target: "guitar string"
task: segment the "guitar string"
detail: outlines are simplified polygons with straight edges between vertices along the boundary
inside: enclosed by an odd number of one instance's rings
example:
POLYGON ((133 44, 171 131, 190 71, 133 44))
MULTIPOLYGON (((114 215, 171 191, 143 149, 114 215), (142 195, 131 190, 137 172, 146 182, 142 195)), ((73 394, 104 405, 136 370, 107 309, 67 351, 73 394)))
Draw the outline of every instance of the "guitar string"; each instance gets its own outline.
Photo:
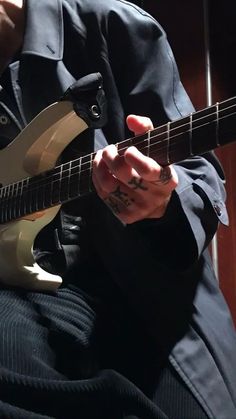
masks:
MULTIPOLYGON (((36 183, 32 184, 32 187, 29 187, 27 191, 24 190, 24 184, 23 188, 18 195, 14 195, 17 192, 14 189, 14 185, 18 185, 20 190, 20 184, 24 182, 26 183, 29 178, 11 184, 11 192, 13 196, 6 196, 1 199, 1 203, 7 202, 12 199, 16 199, 20 196, 21 197, 28 193, 32 193, 38 190, 42 186, 45 188, 53 182, 60 182, 61 179, 52 180, 54 176, 58 176, 58 173, 53 175, 50 177, 46 178, 47 182, 49 179, 49 182, 45 184, 41 185, 43 178, 39 179, 38 184, 36 183)), ((151 147, 153 152, 153 147, 160 145, 168 139, 168 137, 163 139, 144 147, 138 149, 141 151, 151 147)), ((90 162, 86 162, 77 166, 73 167, 74 170, 76 167, 80 167, 90 164, 91 166, 91 156, 97 154, 94 152, 89 155, 81 157, 75 160, 73 162, 77 161, 81 162, 81 159, 85 158, 90 157, 90 162)), ((189 125, 189 123, 185 123, 180 126, 174 127, 169 131, 173 132, 189 125)), ((177 137, 188 133, 189 129, 178 134, 169 136, 170 140, 177 137)), ((217 121, 217 119, 214 120, 196 127, 194 127, 192 131, 201 128, 205 125, 210 124, 217 121)), ((138 138, 133 136, 133 138, 127 139, 117 144, 122 145, 125 143, 129 143, 133 140, 138 138)), ((194 121, 195 123, 205 119, 215 113, 211 113, 195 120, 194 121)), ((161 132, 153 136, 149 139, 154 140, 160 136, 165 134, 165 132, 161 132)), ((91 167, 80 171, 80 175, 82 173, 91 172, 91 167)), ((220 111, 221 113, 235 107, 235 105, 233 105, 220 111)), ((65 163, 52 169, 53 171, 64 166, 70 163, 65 163)), ((221 120, 229 117, 235 114, 235 112, 220 118, 221 120)), ((180 142, 172 142, 171 144, 172 150, 176 143, 179 147, 180 142)), ((127 147, 119 149, 119 153, 127 149, 127 147)), ((9 184, 0 189, 1 190, 9 188, 9 184)), ((165 126, 164 125, 150 131, 152 132, 165 126)), ((159 151, 166 150, 163 146, 159 151)), ((71 174, 66 177, 70 178, 71 174)), ((148 142, 147 138, 144 142, 148 142)), ((69 171, 69 169, 65 169, 65 171, 69 171)))
MULTIPOLYGON (((86 172, 91 169, 85 166, 91 165, 93 159, 91 157, 96 155, 96 151, 90 154, 68 162, 62 164, 52 169, 53 175, 43 178, 43 173, 38 182, 40 186, 40 184, 44 179, 52 181, 55 176, 55 183, 61 180, 56 178, 56 177, 64 172, 70 172, 75 169, 80 169, 80 174, 86 172), (79 164, 72 167, 69 164, 79 162, 79 164), (89 161, 82 162, 85 158, 89 158, 89 161), (56 169, 60 169, 59 171, 55 173, 56 169), (86 167, 83 171, 82 167, 86 167)), ((161 145, 168 140, 172 140, 174 138, 180 137, 184 134, 189 134, 190 130, 187 130, 165 138, 147 145, 143 145, 148 143, 147 133, 145 133, 146 137, 142 142, 143 147, 138 147, 139 151, 147 150, 150 146, 153 152, 155 146, 161 145)), ((207 125, 212 124, 217 121, 216 119, 214 120, 196 127, 191 130, 194 131, 207 125)), ((115 144, 119 146, 127 142, 130 145, 133 139, 137 139, 137 137, 134 137, 115 144)), ((174 142, 171 142, 171 147, 173 150, 175 146, 179 146, 181 143, 178 141, 174 142)), ((149 138, 151 140, 155 139, 166 133, 163 132, 149 138)), ((159 152, 166 151, 166 147, 161 147, 160 149, 156 148, 159 152)), ((125 146, 124 148, 119 148, 119 153, 124 151, 129 147, 125 146)), ((231 113, 231 114, 225 116, 220 120, 230 117, 236 113, 231 113)), ((33 187, 37 186, 37 181, 32 184, 33 187)), ((176 127, 169 131, 174 131, 180 127, 176 127)), ((33 179, 29 177, 21 181, 29 179, 33 179)), ((185 124, 181 126, 186 126, 190 124, 185 124)), ((49 183, 42 185, 45 186, 51 183, 49 183)), ((74 173, 78 175, 78 172, 74 173)), ((218 147, 216 145, 214 148, 218 147)), ((182 140, 185 142, 185 139, 182 140)), ((50 171, 47 172, 50 173, 50 171)))
MULTIPOLYGON (((17 197, 15 196, 11 196, 13 197, 7 197, 5 200, 6 206, 1 209, 1 222, 4 223, 10 220, 20 218, 25 215, 28 214, 36 212, 41 209, 42 211, 42 203, 40 208, 36 208, 38 207, 32 209, 32 201, 28 202, 29 205, 30 203, 30 207, 27 206, 27 201, 23 201, 24 206, 23 210, 21 205, 17 208, 19 209, 13 208, 14 213, 12 213, 12 209, 11 207, 15 202, 17 197), (13 198, 15 200, 12 202, 13 198)), ((52 207, 60 203, 65 202, 79 196, 83 194, 78 194, 77 192, 75 197, 70 197, 67 195, 68 197, 61 200, 62 199, 57 199, 56 202, 50 202, 50 204, 47 204, 46 208, 52 207)), ((20 198, 24 199, 28 199, 27 193, 36 191, 35 190, 35 188, 30 188, 26 193, 23 189, 20 194, 20 198)), ((43 208, 45 208, 45 199, 43 202, 43 208)), ((201 127, 197 127, 194 129, 200 128, 203 126, 199 126, 201 127)), ((59 197, 60 195, 60 190, 58 195, 59 197)), ((226 118, 230 115, 223 117, 226 118)), ((36 188, 37 192, 39 188, 36 188)), ((89 171, 90 173, 91 169, 91 167, 89 171)), ((159 143, 154 143, 157 144, 159 143)))
MULTIPOLYGON (((56 170, 68 165, 71 163, 79 162, 78 166, 74 166, 63 170, 66 171, 80 167, 85 166, 89 163, 91 163, 91 156, 95 156, 96 152, 80 157, 70 162, 64 163, 51 169, 54 173, 50 177, 57 176, 61 171, 55 173, 56 170), (89 158, 90 160, 89 162, 87 161, 80 163, 84 159, 89 158)), ((164 138, 156 142, 151 144, 152 147, 156 145, 162 145, 167 139, 172 140, 172 139, 187 133, 191 130, 186 130, 177 134, 171 135, 164 138)), ((128 143, 128 144, 140 137, 136 136, 124 140, 116 144, 120 146, 123 144, 128 143)), ((10 185, 7 185, 1 188, 0 189, 8 188, 9 186, 13 186, 25 181, 32 179, 31 176, 20 181, 14 182, 10 185)), ((178 129, 189 126, 189 122, 173 128, 168 132, 172 133, 178 129)), ((150 137, 151 141, 167 133, 167 130, 150 137)), ((205 125, 210 124, 217 122, 217 118, 216 120, 211 121, 206 124, 202 124, 192 129, 192 131, 197 130, 195 129, 201 128, 205 125)), ((197 119, 192 122, 196 123, 212 115, 217 112, 213 113, 197 119)), ((40 174, 35 176, 35 177, 39 176, 39 185, 43 180, 43 174, 40 174)), ((154 129, 149 132, 151 133, 166 126, 166 124, 163 125, 154 129)), ((219 113, 229 109, 235 107, 236 105, 233 105, 218 112, 219 113)), ((171 142, 171 146, 179 145, 179 142, 171 142)), ((227 117, 234 115, 233 113, 220 118, 221 120, 227 117)), ((119 149, 119 152, 125 151, 128 148, 126 147, 119 149)), ((159 149, 160 152, 167 149, 164 147, 159 149)), ((148 137, 141 143, 148 142, 148 137)), ((141 148, 138 150, 143 150, 149 146, 141 148)), ((36 182, 31 186, 37 186, 37 182, 36 182)), ((140 136, 141 137, 145 135, 147 136, 147 132, 140 136)), ((44 173, 50 173, 50 169, 44 173)), ((179 122, 177 121, 171 121, 174 122, 179 122)), ((80 171, 83 173, 83 170, 80 171)), ((50 179, 49 177, 46 179, 50 179)), ((185 117, 188 118, 188 116, 185 117)))
MULTIPOLYGON (((50 176, 45 179, 49 180, 61 173, 61 168, 68 165, 68 166, 72 163, 79 162, 79 165, 68 168, 64 168, 64 171, 70 171, 71 169, 75 169, 79 167, 81 168, 91 163, 91 156, 96 155, 96 151, 90 154, 76 159, 71 162, 67 162, 53 168, 52 170, 54 173, 50 176), (81 160, 83 160, 88 157, 90 160, 85 162, 81 164, 81 160), (60 171, 56 173, 55 172, 58 168, 60 171)), ((164 142, 188 133, 191 130, 186 130, 179 133, 165 138, 156 142, 149 144, 152 148, 155 146, 162 145, 164 142)), ((29 177, 18 181, 14 182, 10 185, 3 186, 0 190, 3 190, 14 186, 32 179, 33 178, 29 177)), ((116 144, 120 146, 125 143, 129 144, 140 136, 136 136, 116 144)), ((154 136, 145 139, 142 144, 147 143, 149 139, 154 140, 160 136, 165 134, 165 132, 161 132, 154 136)), ((196 127, 191 131, 194 131, 204 126, 218 121, 216 119, 214 120, 196 127)), ((172 128, 170 132, 176 131, 177 129, 188 126, 189 122, 181 126, 172 128)), ((44 180, 43 175, 44 174, 39 174, 34 177, 40 176, 38 181, 39 185, 44 180)), ((177 145, 179 146, 180 142, 171 142, 172 148, 177 145)), ((231 114, 225 116, 220 120, 230 117, 236 113, 231 113, 231 114)), ((142 151, 149 147, 149 146, 140 147, 139 150, 142 151)), ((125 151, 128 148, 126 147, 119 149, 119 152, 125 151)), ((166 147, 163 147, 158 150, 161 151, 166 150, 166 147)), ((197 120, 198 123, 201 119, 205 119, 208 115, 197 120)), ((37 186, 37 181, 32 184, 33 187, 37 186)), ((152 132, 162 127, 151 130, 152 132)), ((81 173, 85 172, 82 169, 80 172, 81 173)), ((50 173, 50 170, 44 173, 50 173)), ((85 171, 89 170, 86 167, 85 171)), ((142 135, 148 135, 146 133, 142 135)), ((58 182, 58 179, 54 180, 58 182)))
MULTIPOLYGON (((38 188, 43 186, 44 188, 51 184, 53 182, 49 182, 46 184, 42 185, 41 186, 39 182, 39 186, 34 184, 26 191, 24 189, 20 191, 20 196, 22 197, 27 194, 32 193, 39 190, 40 189, 38 188)), ((13 190, 13 196, 8 196, 3 198, 2 201, 2 202, 6 201, 6 202, 12 199, 16 199, 19 195, 14 194, 16 191, 13 190)), ((152 150, 153 148, 153 146, 160 144, 164 141, 167 139, 151 144, 152 150)), ((88 170, 88 168, 80 172, 81 173, 90 172, 91 170, 91 166, 88 170)), ((61 180, 62 179, 56 180, 54 180, 54 184, 56 182, 60 182, 61 180)), ((61 201, 60 199, 57 199, 56 203, 60 203, 61 201)), ((193 129, 196 129, 201 128, 203 125, 200 126, 193 129)), ((148 147, 142 147, 144 148, 140 149, 141 151, 148 147)), ((54 203, 50 202, 52 203, 48 206, 53 206, 54 203)), ((71 173, 68 177, 68 180, 71 176, 71 173)), ((158 136, 154 136, 151 138, 155 138, 158 136)), ((77 196, 80 194, 76 193, 76 197, 77 196)), ((226 118, 230 115, 228 115, 224 117, 226 118)), ((181 133, 177 135, 182 135, 182 133, 181 133)), ((66 197, 63 201, 62 202, 66 200, 66 197)), ((126 139, 123 143, 127 141, 126 139)), ((49 179, 50 181, 50 178, 47 178, 47 180, 49 179)), ((64 166, 62 165, 63 166, 58 166, 60 167, 64 166)), ((65 179, 64 177, 63 181, 65 179)), ((87 161, 86 164, 88 163, 87 161)), ((69 200, 69 195, 68 198, 69 200)))

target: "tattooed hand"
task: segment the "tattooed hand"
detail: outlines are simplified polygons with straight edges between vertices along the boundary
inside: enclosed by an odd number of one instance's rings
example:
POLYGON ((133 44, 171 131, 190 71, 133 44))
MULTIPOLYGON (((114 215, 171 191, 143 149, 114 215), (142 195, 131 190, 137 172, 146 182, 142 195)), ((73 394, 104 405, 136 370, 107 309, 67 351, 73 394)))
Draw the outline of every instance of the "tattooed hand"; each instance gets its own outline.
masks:
MULTIPOLYGON (((118 154, 116 145, 109 145, 102 150, 99 150, 95 156, 93 170, 93 181, 97 192, 100 198, 104 200, 118 218, 124 223, 129 224, 145 218, 159 218, 163 216, 165 212, 173 190, 175 189, 178 183, 178 178, 173 166, 162 167, 152 159, 144 155, 133 146, 129 147, 122 156, 118 154)), ((127 116, 127 123, 130 130, 136 135, 144 133, 154 128, 149 118, 132 115, 127 116)))

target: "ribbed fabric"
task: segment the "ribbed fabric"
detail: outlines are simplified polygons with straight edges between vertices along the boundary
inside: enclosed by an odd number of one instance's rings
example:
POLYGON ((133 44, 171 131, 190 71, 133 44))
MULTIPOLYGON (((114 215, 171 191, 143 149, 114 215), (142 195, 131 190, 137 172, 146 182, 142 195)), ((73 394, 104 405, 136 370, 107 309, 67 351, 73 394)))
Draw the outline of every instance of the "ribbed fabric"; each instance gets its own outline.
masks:
POLYGON ((80 290, 60 289, 56 295, 18 291, 0 290, 0 334, 1 338, 0 353, 0 418, 33 419, 49 418, 68 419, 72 418, 83 419, 202 419, 206 416, 182 383, 166 368, 157 383, 159 371, 157 351, 131 313, 121 303, 120 296, 106 304, 105 300, 100 305, 100 297, 92 298, 80 290))
POLYGON ((60 290, 56 296, 37 293, 28 293, 3 290, 0 294, 0 334, 1 338, 0 361, 1 365, 0 390, 0 395, 2 402, 0 406, 0 418, 25 418, 84 418, 119 419, 132 415, 138 418, 153 419, 165 419, 166 417, 155 404, 144 395, 133 383, 117 372, 111 369, 101 369, 96 351, 97 323, 99 319, 99 303, 71 290, 60 290))

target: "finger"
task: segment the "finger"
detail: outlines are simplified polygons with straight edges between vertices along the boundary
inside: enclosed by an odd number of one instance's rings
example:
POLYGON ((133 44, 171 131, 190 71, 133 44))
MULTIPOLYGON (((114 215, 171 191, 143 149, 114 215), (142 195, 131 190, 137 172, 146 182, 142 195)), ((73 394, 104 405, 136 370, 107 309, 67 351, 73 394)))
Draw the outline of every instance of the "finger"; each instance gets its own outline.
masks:
POLYGON ((119 154, 115 145, 110 145, 106 147, 105 147, 102 153, 102 158, 112 174, 119 180, 124 183, 127 184, 131 177, 135 176, 139 176, 138 175, 133 167, 127 163, 124 157, 125 156, 119 155, 119 154))
POLYGON ((153 159, 142 154, 136 147, 132 146, 126 150, 124 154, 124 158, 127 164, 135 169, 139 176, 148 181, 153 181, 158 179, 160 174, 161 166, 153 159))
POLYGON ((156 180, 151 182, 152 184, 157 185, 165 185, 169 183, 172 180, 173 176, 173 171, 171 166, 164 166, 163 168, 162 166, 159 175, 159 179, 156 180))
POLYGON ((143 134, 149 130, 153 129, 153 125, 149 117, 139 116, 131 114, 131 115, 128 116, 126 120, 128 128, 135 133, 135 135, 143 134))
MULTIPOLYGON (((117 188, 121 185, 128 186, 130 179, 139 177, 133 168, 132 168, 125 163, 124 157, 118 156, 116 148, 114 145, 109 145, 103 150, 99 150, 96 155, 93 162, 93 170, 92 177, 95 188, 99 196, 102 198, 106 197, 109 194, 115 192, 117 188)), ((132 184, 132 189, 134 189, 132 184)))
POLYGON ((155 160, 142 154, 137 148, 132 146, 127 149, 124 154, 124 158, 128 165, 132 166, 137 174, 145 181, 154 183, 158 185, 158 184, 162 185, 166 184, 170 182, 173 187, 177 186, 178 180, 177 175, 172 165, 163 167, 158 164, 155 160))
POLYGON ((104 160, 102 156, 103 154, 103 150, 99 150, 96 154, 96 155, 93 161, 93 168, 92 177, 93 183, 98 194, 101 198, 102 198, 108 195, 111 191, 115 189, 117 181, 111 172, 109 168, 104 160))

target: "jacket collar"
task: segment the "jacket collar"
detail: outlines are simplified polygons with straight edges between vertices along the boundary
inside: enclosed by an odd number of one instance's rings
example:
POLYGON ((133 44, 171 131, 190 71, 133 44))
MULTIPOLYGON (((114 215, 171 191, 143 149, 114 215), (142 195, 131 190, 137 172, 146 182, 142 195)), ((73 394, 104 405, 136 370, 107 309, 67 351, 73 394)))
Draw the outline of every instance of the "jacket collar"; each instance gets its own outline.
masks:
POLYGON ((26 0, 26 26, 22 54, 27 54, 38 55, 45 58, 53 60, 61 60, 63 56, 63 28, 62 5, 62 0, 26 0))

